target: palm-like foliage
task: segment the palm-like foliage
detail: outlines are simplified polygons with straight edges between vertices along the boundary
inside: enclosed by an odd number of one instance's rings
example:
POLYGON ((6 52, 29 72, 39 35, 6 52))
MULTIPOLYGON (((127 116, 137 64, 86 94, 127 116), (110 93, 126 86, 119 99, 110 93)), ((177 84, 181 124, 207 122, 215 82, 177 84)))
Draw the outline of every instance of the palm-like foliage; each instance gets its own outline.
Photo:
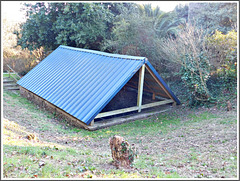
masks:
POLYGON ((166 13, 160 10, 160 9, 158 6, 155 8, 152 7, 151 4, 147 4, 143 5, 140 5, 138 6, 140 15, 143 16, 147 17, 148 21, 152 21, 153 27, 156 33, 159 37, 160 38, 171 36, 173 37, 177 36, 178 31, 179 29, 179 25, 181 24, 185 24, 186 20, 183 18, 176 18, 176 14, 172 13, 173 12, 167 13, 166 13))
POLYGON ((139 6, 139 11, 141 15, 144 15, 148 17, 156 18, 162 14, 163 13, 158 6, 156 8, 152 8, 151 4, 146 4, 144 5, 139 5, 138 8, 139 6))
POLYGON ((185 24, 186 20, 183 18, 176 18, 176 14, 172 13, 173 12, 167 13, 166 13, 160 10, 160 9, 158 6, 155 8, 152 7, 151 4, 147 4, 143 5, 139 5, 139 12, 141 16, 143 16, 147 17, 148 20, 152 21, 153 27, 156 33, 160 38, 169 36, 173 36, 173 37, 177 36, 178 31, 179 29, 179 25, 184 24, 185 24))
POLYGON ((179 29, 179 25, 187 23, 186 22, 184 18, 176 19, 173 17, 175 16, 170 13, 164 13, 159 16, 158 17, 154 24, 154 29, 157 33, 160 38, 162 37, 173 36, 177 36, 177 34, 180 28, 179 29))

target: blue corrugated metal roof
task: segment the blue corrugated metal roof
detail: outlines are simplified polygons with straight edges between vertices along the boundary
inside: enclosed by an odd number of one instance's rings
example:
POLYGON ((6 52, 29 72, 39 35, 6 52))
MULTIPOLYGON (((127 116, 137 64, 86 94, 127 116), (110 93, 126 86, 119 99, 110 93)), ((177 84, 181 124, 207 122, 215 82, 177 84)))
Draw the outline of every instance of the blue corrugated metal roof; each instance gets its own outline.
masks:
MULTIPOLYGON (((95 117, 107 104, 121 89, 141 67, 145 62, 154 72, 155 70, 147 60, 145 57, 141 57, 113 54, 65 46, 61 45, 20 80, 17 83, 21 86, 43 98, 53 104, 85 123, 89 124, 95 117)), ((171 91, 170 93, 174 95, 171 91)))
POLYGON ((139 69, 144 63, 144 57, 138 57, 115 55, 96 51, 86 50, 64 46, 60 46, 21 79, 17 83, 21 86, 36 94, 87 124, 89 124, 91 121, 112 98, 139 69))

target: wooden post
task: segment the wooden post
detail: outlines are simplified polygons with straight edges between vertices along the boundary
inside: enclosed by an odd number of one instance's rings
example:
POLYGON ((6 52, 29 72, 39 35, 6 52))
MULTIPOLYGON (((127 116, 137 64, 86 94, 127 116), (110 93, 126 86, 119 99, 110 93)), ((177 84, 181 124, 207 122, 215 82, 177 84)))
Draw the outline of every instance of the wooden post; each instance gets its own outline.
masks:
POLYGON ((90 126, 93 126, 94 124, 94 119, 93 119, 90 124, 90 126))
POLYGON ((145 65, 144 63, 139 71, 139 76, 138 91, 138 98, 137 100, 138 112, 141 112, 142 100, 143 89, 144 81, 145 65))
POLYGON ((155 100, 155 93, 153 93, 152 98, 152 100, 155 100))
POLYGON ((170 94, 166 89, 155 75, 148 66, 146 68, 148 71, 152 76, 155 80, 160 86, 169 97, 170 98, 173 100, 174 100, 172 96, 170 94))
POLYGON ((176 106, 176 102, 175 101, 172 105, 174 108, 176 106))

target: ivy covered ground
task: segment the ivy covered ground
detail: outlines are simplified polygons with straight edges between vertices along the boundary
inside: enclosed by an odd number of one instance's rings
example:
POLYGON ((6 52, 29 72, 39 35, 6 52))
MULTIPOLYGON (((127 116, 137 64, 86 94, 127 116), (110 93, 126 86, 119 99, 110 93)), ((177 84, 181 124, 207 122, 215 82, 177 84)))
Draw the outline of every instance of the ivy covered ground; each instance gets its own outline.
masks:
POLYGON ((64 122, 57 121, 55 117, 47 112, 40 109, 17 93, 4 91, 3 98, 3 120, 2 124, 3 128, 3 178, 237 178, 237 112, 235 107, 232 111, 227 111, 216 107, 206 108, 191 109, 180 106, 173 110, 144 120, 139 120, 129 123, 91 132, 73 127, 64 122), (116 169, 112 164, 111 153, 109 143, 109 138, 116 134, 124 137, 130 144, 134 143, 138 151, 138 156, 134 161, 132 169, 116 169), (30 141, 26 136, 32 134, 36 137, 30 141))

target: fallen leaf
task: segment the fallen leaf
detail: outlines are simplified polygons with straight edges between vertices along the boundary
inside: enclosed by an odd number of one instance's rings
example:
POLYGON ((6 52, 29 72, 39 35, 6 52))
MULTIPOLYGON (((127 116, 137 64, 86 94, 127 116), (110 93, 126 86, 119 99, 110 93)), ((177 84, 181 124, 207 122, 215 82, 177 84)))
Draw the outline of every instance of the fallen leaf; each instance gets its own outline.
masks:
POLYGON ((166 171, 165 174, 170 174, 170 172, 168 171, 166 171))
POLYGON ((45 162, 43 161, 39 161, 39 167, 46 165, 45 164, 45 162))
POLYGON ((182 165, 178 165, 177 168, 181 168, 185 166, 182 165))

